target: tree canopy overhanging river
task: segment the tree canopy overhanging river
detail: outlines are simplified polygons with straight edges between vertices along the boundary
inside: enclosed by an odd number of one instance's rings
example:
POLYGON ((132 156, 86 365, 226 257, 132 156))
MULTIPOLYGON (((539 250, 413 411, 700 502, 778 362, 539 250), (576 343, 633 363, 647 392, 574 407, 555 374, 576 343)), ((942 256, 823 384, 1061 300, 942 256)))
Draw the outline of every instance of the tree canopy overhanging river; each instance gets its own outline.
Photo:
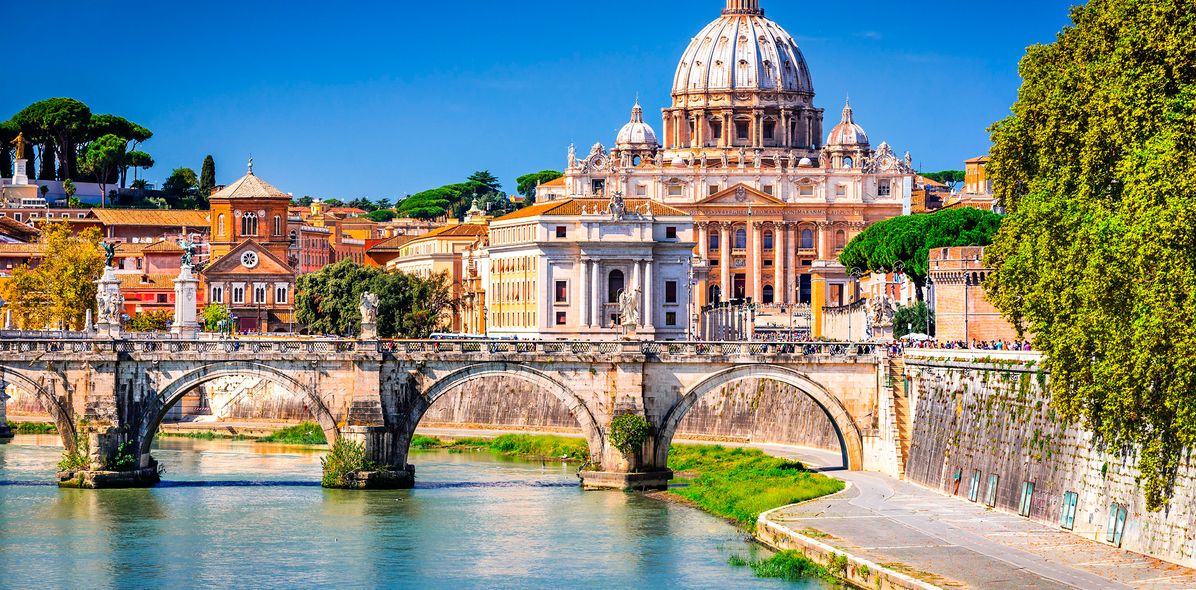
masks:
POLYGON ((417 489, 391 492, 326 491, 319 486, 321 452, 249 442, 159 438, 153 454, 167 468, 162 485, 148 490, 61 490, 51 483, 61 451, 54 436, 19 436, 9 445, 0 445, 0 586, 16 588, 314 587, 511 588, 825 588, 819 580, 795 583, 755 578, 750 569, 727 566, 731 554, 749 557, 761 550, 730 524, 693 508, 632 494, 580 491, 573 465, 500 459, 488 453, 418 452, 411 459, 417 467, 417 489))

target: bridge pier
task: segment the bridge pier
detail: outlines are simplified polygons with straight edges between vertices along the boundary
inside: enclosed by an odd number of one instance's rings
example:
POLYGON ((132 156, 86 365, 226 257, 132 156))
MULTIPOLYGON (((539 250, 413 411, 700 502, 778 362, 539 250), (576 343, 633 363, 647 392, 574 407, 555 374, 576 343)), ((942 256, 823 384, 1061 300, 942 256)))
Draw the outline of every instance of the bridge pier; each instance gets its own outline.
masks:
MULTIPOLYGON (((415 467, 406 463, 406 456, 396 463, 394 451, 396 437, 402 438, 401 434, 384 426, 347 426, 342 429, 341 438, 360 444, 364 448, 366 459, 372 463, 381 466, 381 469, 360 472, 352 475, 347 489, 409 489, 414 487, 415 467)), ((410 434, 405 439, 410 440, 410 434)))
POLYGON ((59 488, 108 489, 151 487, 160 481, 158 465, 148 454, 138 455, 139 444, 116 427, 93 427, 82 433, 79 447, 66 451, 66 458, 74 463, 73 467, 57 474, 59 488))
POLYGON ((6 404, 8 397, 5 391, 7 387, 6 383, 0 379, 0 444, 4 444, 9 442, 14 438, 14 433, 8 425, 6 417, 6 404))

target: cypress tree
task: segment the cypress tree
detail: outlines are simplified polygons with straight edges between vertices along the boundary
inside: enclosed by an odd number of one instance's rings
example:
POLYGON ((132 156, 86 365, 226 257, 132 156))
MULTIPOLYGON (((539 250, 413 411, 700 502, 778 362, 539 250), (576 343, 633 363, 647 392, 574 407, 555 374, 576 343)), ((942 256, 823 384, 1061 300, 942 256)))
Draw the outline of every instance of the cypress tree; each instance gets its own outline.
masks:
POLYGON ((215 166, 213 157, 209 154, 204 158, 199 179, 199 196, 206 199, 216 184, 215 166))

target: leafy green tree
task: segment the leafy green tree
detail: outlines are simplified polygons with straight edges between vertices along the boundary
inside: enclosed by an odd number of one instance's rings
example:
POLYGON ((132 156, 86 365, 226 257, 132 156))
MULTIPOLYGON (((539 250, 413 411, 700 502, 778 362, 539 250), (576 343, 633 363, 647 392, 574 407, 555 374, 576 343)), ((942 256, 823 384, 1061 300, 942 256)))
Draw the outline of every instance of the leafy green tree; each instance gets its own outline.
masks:
POLYGON ((467 182, 477 183, 485 187, 485 192, 502 192, 501 181, 487 170, 481 171, 476 171, 467 178, 467 182))
POLYGON ((216 175, 214 159, 209 153, 203 160, 198 182, 198 194, 199 200, 206 203, 209 196, 216 185, 216 175))
POLYGON ((132 151, 125 154, 124 168, 133 168, 135 177, 134 182, 135 186, 138 179, 138 170, 147 170, 155 165, 155 162, 149 154, 143 151, 132 151))
POLYGON ((309 207, 315 200, 310 196, 304 196, 300 198, 293 201, 294 204, 298 206, 309 207))
POLYGON ((876 223, 854 237, 840 253, 839 260, 846 268, 877 272, 889 272, 901 267, 916 285, 918 299, 922 299, 922 288, 928 275, 929 251, 935 248, 962 246, 985 246, 990 244, 1001 223, 1001 216, 991 212, 972 208, 953 208, 932 213, 897 217, 876 223))
POLYGON ((86 138, 90 128, 91 112, 87 105, 77 100, 69 98, 53 98, 34 103, 17 113, 13 118, 22 131, 26 131, 32 141, 51 145, 56 152, 63 171, 61 178, 68 178, 72 175, 76 144, 86 138))
POLYGON ((175 168, 163 184, 162 189, 170 198, 172 206, 183 206, 195 203, 199 180, 194 170, 189 168, 175 168))
MULTIPOLYGON (((153 133, 144 127, 119 116, 107 114, 93 114, 90 119, 87 140, 92 141, 109 134, 122 138, 126 141, 125 151, 130 152, 136 149, 137 145, 152 138, 153 133)), ((128 168, 133 165, 123 161, 119 167, 119 183, 122 188, 126 186, 128 168)), ((78 151, 85 153, 88 146, 82 144, 78 151)))
POLYGON ((78 208, 81 204, 79 200, 75 196, 77 188, 71 179, 68 178, 63 181, 63 188, 67 197, 68 208, 78 208))
POLYGON ((220 303, 213 303, 205 306, 203 312, 203 317, 204 329, 211 332, 220 331, 222 326, 227 326, 227 323, 221 323, 231 321, 232 316, 228 307, 220 303))
POLYGON ((107 207, 107 184, 125 159, 126 140, 112 134, 107 134, 89 143, 80 163, 81 169, 94 175, 99 185, 101 194, 101 207, 107 207))
POLYGON ((101 235, 98 228, 89 228, 75 235, 67 222, 44 224, 40 240, 45 246, 45 255, 36 269, 23 265, 14 270, 11 278, 0 285, 0 295, 12 310, 17 327, 24 329, 41 329, 62 323, 69 329, 81 329, 84 325, 87 310, 94 309, 96 292, 95 281, 99 279, 103 266, 103 258, 99 246, 101 235))
POLYGON ((345 206, 354 207, 369 212, 376 210, 378 208, 374 201, 364 197, 359 197, 348 202, 345 206))
POLYGON ((327 199, 323 201, 327 206, 332 207, 343 207, 345 206, 344 202, 338 199, 333 198, 331 199, 327 199))
POLYGON ((363 266, 350 260, 344 260, 313 273, 299 277, 297 286, 296 311, 298 321, 314 333, 353 336, 359 333, 361 317, 358 308, 362 292, 369 291, 379 296, 378 330, 381 337, 423 338, 443 329, 456 304, 451 295, 450 279, 443 275, 425 278, 399 273, 389 273, 380 268, 363 266))
POLYGON ((168 330, 173 319, 173 315, 171 311, 161 310, 162 311, 144 312, 138 313, 132 316, 124 326, 128 330, 134 332, 163 332, 168 330))
POLYGON ((898 307, 894 315, 893 324, 893 338, 900 338, 912 333, 934 336, 936 331, 935 320, 935 312, 923 301, 917 301, 910 305, 898 307))
POLYGON ((19 129, 15 122, 10 121, 0 122, 0 177, 11 177, 14 172, 14 152, 12 143, 19 133, 19 129))
POLYGON ((393 209, 393 204, 391 200, 387 198, 382 198, 375 201, 375 209, 393 209))
POLYGON ((1053 407, 1064 419, 1081 420, 1107 449, 1136 451, 1147 507, 1155 511, 1168 504, 1180 461, 1196 447, 1196 230, 1196 59, 1196 22, 1190 1, 1091 0, 1070 10, 1074 25, 1063 30, 1054 43, 1030 47, 1019 68, 1024 82, 1010 116, 993 127, 992 158, 987 168, 996 196, 1009 215, 986 256, 995 273, 985 282, 992 301, 1017 325, 1029 330, 1044 357, 1053 407))
POLYGON ((364 217, 369 220, 381 223, 394 219, 397 215, 395 211, 391 209, 377 209, 365 215, 364 217))
POLYGON ((525 204, 530 204, 534 198, 536 187, 543 184, 564 176, 562 172, 554 170, 546 170, 540 172, 532 173, 521 176, 517 178, 517 192, 521 195, 525 197, 525 204))

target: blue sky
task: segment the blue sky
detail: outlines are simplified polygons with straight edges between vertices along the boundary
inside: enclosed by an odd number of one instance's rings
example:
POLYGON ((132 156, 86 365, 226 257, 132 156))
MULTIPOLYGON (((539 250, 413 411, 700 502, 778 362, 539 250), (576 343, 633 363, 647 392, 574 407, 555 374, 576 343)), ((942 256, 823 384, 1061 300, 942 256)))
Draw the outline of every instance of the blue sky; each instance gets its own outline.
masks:
MULTIPOLYGON (((158 183, 177 165, 198 169, 205 154, 214 154, 220 184, 241 176, 252 153, 256 172, 286 192, 336 198, 391 198, 463 179, 475 169, 491 169, 512 192, 518 174, 563 166, 570 141, 582 151, 597 141, 611 145, 638 92, 649 122, 660 130, 660 109, 667 104, 676 62, 692 37, 725 6, 724 0, 650 0, 641 2, 459 1, 266 2, 211 0, 199 3, 152 0, 62 0, 25 6, 21 30, 64 33, 30 42, 21 61, 6 57, 0 102, 0 118, 9 116, 32 101, 54 96, 78 97, 96 111, 123 115, 148 127, 157 134, 145 147, 159 163, 147 176, 158 183)), ((851 3, 762 0, 762 8, 796 38, 811 68, 819 107, 827 109, 828 128, 837 119, 846 94, 875 145, 887 139, 899 153, 908 149, 922 170, 953 168, 988 149, 987 126, 1006 115, 1020 85, 1016 66, 1027 45, 1050 42, 1067 22, 1068 0, 1042 0, 901 2, 860 0, 851 3)))

